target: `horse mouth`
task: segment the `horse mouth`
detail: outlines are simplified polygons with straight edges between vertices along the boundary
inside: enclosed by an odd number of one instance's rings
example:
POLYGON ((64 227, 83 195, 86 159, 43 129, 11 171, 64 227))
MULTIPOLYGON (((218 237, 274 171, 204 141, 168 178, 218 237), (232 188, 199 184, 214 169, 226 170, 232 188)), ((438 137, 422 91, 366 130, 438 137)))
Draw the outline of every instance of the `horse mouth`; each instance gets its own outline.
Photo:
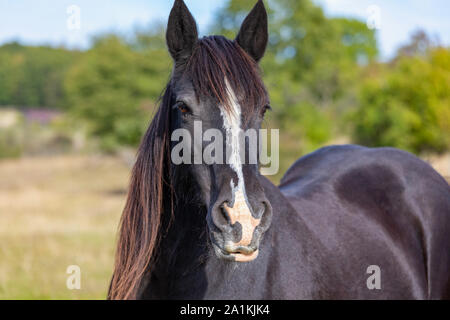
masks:
POLYGON ((236 262, 250 262, 256 259, 258 256, 259 251, 257 250, 250 254, 236 253, 232 253, 229 255, 233 256, 236 262))
POLYGON ((254 260, 258 257, 259 251, 258 249, 251 249, 244 247, 239 247, 232 251, 227 251, 219 247, 215 244, 213 244, 213 247, 215 252, 218 257, 218 258, 230 261, 239 262, 250 262, 254 260))

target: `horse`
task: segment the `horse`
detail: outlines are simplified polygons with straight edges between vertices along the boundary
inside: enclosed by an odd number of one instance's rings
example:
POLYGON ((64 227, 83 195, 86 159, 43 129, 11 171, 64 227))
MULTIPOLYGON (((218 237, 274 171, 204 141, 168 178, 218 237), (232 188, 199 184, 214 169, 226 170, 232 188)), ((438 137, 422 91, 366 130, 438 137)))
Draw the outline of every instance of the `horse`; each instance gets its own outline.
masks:
MULTIPOLYGON (((240 145, 236 138, 239 131, 252 128, 258 130, 270 105, 269 96, 262 80, 259 65, 268 44, 268 16, 263 1, 259 0, 245 19, 236 38, 232 41, 222 36, 210 36, 199 39, 195 20, 183 0, 175 0, 169 19, 166 35, 168 50, 174 62, 172 76, 163 93, 159 107, 141 142, 133 169, 127 201, 121 219, 114 270, 107 299, 227 299, 231 300, 292 299, 450 299, 450 186, 431 166, 409 153, 391 148, 373 148, 351 145, 325 147, 301 158, 293 164, 277 187, 261 174, 259 164, 245 163, 239 155, 249 149, 248 144, 240 145), (190 163, 174 164, 170 157, 174 147, 171 134, 181 127, 192 134, 195 121, 201 121, 204 128, 219 130, 226 138, 225 146, 232 151, 228 163, 190 163)), ((191 148, 204 148, 206 144, 202 143, 191 148)))

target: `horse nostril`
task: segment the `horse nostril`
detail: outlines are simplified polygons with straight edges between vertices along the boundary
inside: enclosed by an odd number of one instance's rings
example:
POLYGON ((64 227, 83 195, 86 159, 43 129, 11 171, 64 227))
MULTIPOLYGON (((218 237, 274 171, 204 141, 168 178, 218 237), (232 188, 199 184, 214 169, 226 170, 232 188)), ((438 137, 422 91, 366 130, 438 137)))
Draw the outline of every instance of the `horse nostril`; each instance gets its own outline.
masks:
POLYGON ((261 219, 268 210, 268 203, 266 201, 262 201, 258 207, 257 211, 256 209, 255 211, 256 217, 257 219, 261 219))
POLYGON ((220 221, 225 225, 230 225, 231 223, 230 217, 226 209, 225 210, 225 206, 229 206, 228 202, 225 202, 221 204, 218 209, 220 213, 221 218, 220 221))
POLYGON ((223 216, 228 220, 229 218, 227 212, 225 208, 225 204, 226 205, 228 206, 228 202, 224 202, 220 207, 220 211, 223 216))
POLYGON ((224 202, 220 205, 216 205, 212 211, 211 215, 213 224, 220 230, 223 232, 230 233, 232 230, 230 219, 230 218, 225 208, 226 203, 228 202, 224 202))

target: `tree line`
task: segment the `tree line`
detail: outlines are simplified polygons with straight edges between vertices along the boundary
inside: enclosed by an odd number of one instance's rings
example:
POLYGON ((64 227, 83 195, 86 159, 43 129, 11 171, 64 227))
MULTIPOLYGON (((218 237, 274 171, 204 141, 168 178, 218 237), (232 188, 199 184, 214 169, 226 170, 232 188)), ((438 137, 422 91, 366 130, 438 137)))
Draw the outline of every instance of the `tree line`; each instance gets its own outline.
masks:
MULTIPOLYGON (((417 32, 390 62, 380 62, 375 32, 367 27, 364 21, 348 18, 331 18, 326 16, 321 8, 309 0, 269 0, 268 4, 270 17, 270 32, 269 47, 261 67, 265 81, 270 93, 273 111, 266 123, 267 127, 280 128, 284 147, 281 157, 287 161, 340 137, 369 146, 394 146, 416 153, 431 152, 444 152, 450 150, 450 50, 435 43, 424 32, 417 32)), ((27 108, 43 107, 65 111, 68 115, 86 124, 90 134, 100 139, 105 149, 112 150, 120 146, 136 146, 148 123, 171 71, 171 61, 166 49, 163 26, 154 24, 149 28, 135 31, 133 35, 125 37, 113 34, 98 36, 89 50, 78 51, 61 48, 24 46, 18 43, 10 43, 0 47, 0 105, 27 108)), ((210 32, 234 38, 244 17, 252 5, 251 1, 230 0, 216 15, 210 32)))

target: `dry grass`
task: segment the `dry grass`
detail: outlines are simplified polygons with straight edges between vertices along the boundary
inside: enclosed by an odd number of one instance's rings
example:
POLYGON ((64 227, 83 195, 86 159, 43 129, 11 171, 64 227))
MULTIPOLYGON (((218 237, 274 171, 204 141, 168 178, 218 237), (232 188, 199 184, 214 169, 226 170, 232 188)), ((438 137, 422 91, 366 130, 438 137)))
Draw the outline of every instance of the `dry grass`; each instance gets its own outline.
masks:
POLYGON ((66 156, 55 158, 29 158, 20 160, 0 162, 0 299, 105 299, 106 293, 112 269, 115 238, 120 213, 125 201, 125 190, 128 182, 129 168, 117 159, 104 157, 72 157, 66 156), (70 265, 79 265, 82 273, 81 290, 68 290, 66 286, 66 268, 70 265))

